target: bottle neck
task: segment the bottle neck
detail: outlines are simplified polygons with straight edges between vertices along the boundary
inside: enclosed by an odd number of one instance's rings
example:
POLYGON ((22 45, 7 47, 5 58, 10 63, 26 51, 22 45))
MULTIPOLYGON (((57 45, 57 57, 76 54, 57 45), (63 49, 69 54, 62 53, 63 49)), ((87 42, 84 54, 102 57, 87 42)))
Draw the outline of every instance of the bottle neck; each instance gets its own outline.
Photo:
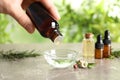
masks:
POLYGON ((49 38, 54 42, 59 42, 63 39, 62 36, 62 35, 59 30, 59 25, 56 21, 52 21, 54 22, 51 22, 51 25, 50 29, 49 29, 51 33, 49 33, 49 38))
POLYGON ((111 44, 111 40, 109 39, 104 39, 103 41, 104 45, 107 45, 111 44))
POLYGON ((54 29, 56 30, 52 30, 54 31, 51 33, 49 38, 54 42, 56 41, 61 37, 62 39, 62 35, 58 29, 54 29))
POLYGON ((63 40, 63 36, 59 36, 61 35, 57 36, 54 40, 54 43, 57 45, 61 43, 63 40))

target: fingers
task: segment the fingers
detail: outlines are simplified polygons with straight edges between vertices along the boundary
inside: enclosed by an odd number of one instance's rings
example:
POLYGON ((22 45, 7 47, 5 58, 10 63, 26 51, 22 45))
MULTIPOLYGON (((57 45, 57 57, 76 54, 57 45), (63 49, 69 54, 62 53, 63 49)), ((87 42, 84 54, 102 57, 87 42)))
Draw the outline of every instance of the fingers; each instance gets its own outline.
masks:
POLYGON ((52 17, 56 20, 59 20, 60 18, 59 14, 56 8, 53 4, 51 0, 31 0, 30 3, 26 3, 24 4, 28 4, 28 5, 24 6, 22 4, 22 7, 21 6, 21 2, 23 0, 17 1, 14 2, 19 4, 20 1, 20 5, 15 4, 13 5, 8 9, 7 10, 8 15, 9 14, 16 19, 18 23, 22 25, 29 33, 33 33, 35 29, 35 28, 32 22, 29 17, 28 17, 26 13, 22 8, 23 7, 25 8, 26 6, 30 6, 29 5, 31 2, 36 1, 38 1, 42 3, 50 13, 52 17))
POLYGON ((51 0, 40 0, 40 1, 46 8, 50 13, 52 17, 56 20, 59 20, 60 18, 60 16, 56 8, 51 0))
POLYGON ((18 8, 12 9, 11 13, 10 14, 11 16, 15 18, 18 22, 20 24, 30 33, 33 33, 35 29, 35 28, 29 17, 27 16, 24 10, 20 7, 18 8))

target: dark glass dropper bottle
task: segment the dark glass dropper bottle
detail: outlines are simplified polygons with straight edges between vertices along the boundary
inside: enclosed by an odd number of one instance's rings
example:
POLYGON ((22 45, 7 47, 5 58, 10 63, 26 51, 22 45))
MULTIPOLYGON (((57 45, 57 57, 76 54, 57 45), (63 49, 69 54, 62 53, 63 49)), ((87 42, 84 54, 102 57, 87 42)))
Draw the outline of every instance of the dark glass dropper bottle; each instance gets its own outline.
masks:
POLYGON ((95 44, 95 59, 102 59, 103 57, 103 47, 104 45, 102 40, 102 36, 100 35, 98 35, 97 38, 97 42, 95 44))
POLYGON ((103 41, 104 45, 103 56, 104 58, 108 58, 111 54, 111 45, 110 32, 107 30, 106 29, 103 41))
POLYGON ((63 37, 62 36, 62 35, 59 30, 59 25, 56 20, 53 19, 46 8, 39 2, 35 2, 31 4, 28 8, 26 12, 32 21, 35 26, 39 32, 43 37, 49 38, 54 42, 56 43, 61 41, 63 37))

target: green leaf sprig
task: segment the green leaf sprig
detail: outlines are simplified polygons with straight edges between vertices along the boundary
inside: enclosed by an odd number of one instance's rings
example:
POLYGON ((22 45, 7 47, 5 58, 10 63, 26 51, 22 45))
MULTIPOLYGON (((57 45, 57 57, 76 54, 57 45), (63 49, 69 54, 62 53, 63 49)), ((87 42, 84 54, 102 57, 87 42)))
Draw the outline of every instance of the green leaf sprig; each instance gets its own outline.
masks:
POLYGON ((89 69, 94 68, 96 64, 94 63, 88 63, 87 69, 88 68, 89 69))
POLYGON ((110 57, 108 58, 112 59, 116 58, 120 58, 120 50, 116 51, 114 51, 112 52, 110 57))
POLYGON ((26 50, 27 51, 22 51, 8 50, 9 51, 0 50, 0 58, 12 60, 21 59, 31 57, 36 57, 42 55, 38 53, 34 50, 30 51, 26 50))

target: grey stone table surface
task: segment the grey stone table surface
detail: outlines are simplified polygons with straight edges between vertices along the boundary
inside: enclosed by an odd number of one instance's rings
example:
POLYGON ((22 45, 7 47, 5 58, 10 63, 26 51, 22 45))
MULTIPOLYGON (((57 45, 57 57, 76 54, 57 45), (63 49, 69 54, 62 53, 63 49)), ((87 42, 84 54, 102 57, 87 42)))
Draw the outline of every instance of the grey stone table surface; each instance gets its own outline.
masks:
MULTIPOLYGON (((72 66, 68 67, 69 68, 60 69, 54 68, 47 63, 43 56, 38 56, 40 57, 31 58, 27 58, 14 61, 9 61, 4 59, 0 59, 0 80, 120 80, 120 59, 115 59, 111 60, 109 59, 95 60, 96 64, 96 66, 94 68, 90 69, 82 69, 74 70, 72 66)), ((41 52, 39 53, 42 53, 42 51, 53 48, 62 48, 71 49, 75 50, 79 52, 78 58, 79 58, 81 53, 82 47, 81 43, 74 43, 62 44, 58 46, 53 45, 55 44, 48 43, 45 43, 41 44, 0 44, 0 50, 8 50, 13 49, 21 51, 22 50, 32 50, 34 49, 41 52)), ((120 44, 118 43, 113 43, 112 46, 113 50, 120 50, 120 44)))

